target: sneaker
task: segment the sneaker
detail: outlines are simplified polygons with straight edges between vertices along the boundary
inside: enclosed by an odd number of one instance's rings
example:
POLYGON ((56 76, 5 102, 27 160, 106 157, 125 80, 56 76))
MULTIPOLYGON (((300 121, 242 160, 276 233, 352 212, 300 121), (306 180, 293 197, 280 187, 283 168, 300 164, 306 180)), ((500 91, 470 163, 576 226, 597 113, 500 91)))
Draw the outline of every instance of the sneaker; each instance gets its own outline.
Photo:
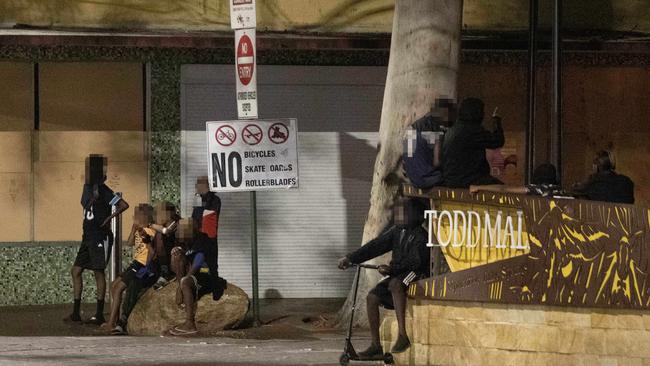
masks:
POLYGON ((381 346, 372 344, 364 351, 358 353, 359 360, 379 360, 383 359, 383 350, 381 346))
POLYGON ((89 320, 84 321, 84 324, 95 325, 100 326, 107 321, 105 319, 103 316, 94 316, 88 319, 89 320))
POLYGON ((159 290, 166 286, 169 282, 165 277, 161 276, 162 277, 159 277, 155 284, 153 286, 154 290, 159 290))
POLYGON ((399 335, 397 340, 391 350, 391 353, 401 353, 407 350, 410 346, 410 341, 407 336, 405 336, 399 335))
POLYGON ((113 335, 125 335, 127 334, 125 330, 121 325, 118 325, 112 329, 110 334, 113 335))

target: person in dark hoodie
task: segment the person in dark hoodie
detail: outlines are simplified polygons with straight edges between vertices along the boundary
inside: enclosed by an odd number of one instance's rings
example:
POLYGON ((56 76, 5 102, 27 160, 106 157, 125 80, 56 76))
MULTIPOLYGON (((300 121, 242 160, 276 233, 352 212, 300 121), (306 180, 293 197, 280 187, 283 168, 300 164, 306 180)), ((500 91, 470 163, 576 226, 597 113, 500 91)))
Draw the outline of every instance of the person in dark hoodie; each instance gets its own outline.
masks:
POLYGON ((409 284, 413 281, 427 276, 429 271, 429 248, 427 247, 428 235, 423 226, 425 205, 422 201, 415 199, 404 200, 400 199, 394 207, 394 225, 385 230, 381 235, 367 243, 357 250, 348 254, 339 260, 338 266, 341 270, 347 268, 352 264, 359 264, 384 254, 392 250, 392 259, 389 265, 380 265, 378 271, 386 277, 381 281, 369 293, 367 297, 367 310, 372 340, 370 347, 359 354, 360 359, 366 360, 381 359, 383 352, 379 337, 379 306, 395 310, 398 323, 399 337, 390 352, 397 353, 404 352, 410 345, 405 326, 406 300, 406 291, 409 284))
POLYGON ((619 203, 633 204, 635 200, 634 197, 634 183, 630 178, 624 175, 616 173, 615 168, 615 161, 611 152, 604 150, 600 150, 596 155, 593 161, 593 165, 594 173, 584 182, 574 185, 574 194, 579 197, 591 200, 619 203))
POLYGON ((485 149, 494 149, 502 147, 505 141, 500 117, 495 112, 492 116, 495 124, 495 131, 489 131, 482 126, 484 115, 484 104, 479 98, 466 98, 461 102, 458 113, 458 120, 445 135, 443 146, 442 161, 443 185, 452 188, 467 188, 471 185, 480 185, 503 184, 500 180, 490 175, 490 167, 486 157, 485 149))

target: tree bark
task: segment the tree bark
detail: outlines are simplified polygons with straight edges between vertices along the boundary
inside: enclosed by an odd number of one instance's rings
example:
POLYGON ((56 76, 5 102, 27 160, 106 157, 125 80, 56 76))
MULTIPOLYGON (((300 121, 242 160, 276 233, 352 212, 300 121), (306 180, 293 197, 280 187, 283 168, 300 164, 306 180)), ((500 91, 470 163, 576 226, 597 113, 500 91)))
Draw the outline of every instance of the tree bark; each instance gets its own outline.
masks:
MULTIPOLYGON (((375 163, 369 213, 364 227, 363 244, 376 237, 391 222, 393 205, 399 186, 405 179, 401 169, 402 141, 405 129, 418 118, 428 112, 436 98, 456 98, 456 84, 459 61, 462 0, 396 0, 394 16, 388 70, 379 133, 378 155, 375 163)), ((367 326, 365 298, 369 290, 378 282, 380 275, 374 270, 363 270, 360 279, 357 310, 355 317, 355 326, 367 326)), ((348 324, 351 312, 352 290, 337 317, 338 324, 348 324)), ((374 262, 387 264, 390 259, 390 254, 376 259, 374 262)))

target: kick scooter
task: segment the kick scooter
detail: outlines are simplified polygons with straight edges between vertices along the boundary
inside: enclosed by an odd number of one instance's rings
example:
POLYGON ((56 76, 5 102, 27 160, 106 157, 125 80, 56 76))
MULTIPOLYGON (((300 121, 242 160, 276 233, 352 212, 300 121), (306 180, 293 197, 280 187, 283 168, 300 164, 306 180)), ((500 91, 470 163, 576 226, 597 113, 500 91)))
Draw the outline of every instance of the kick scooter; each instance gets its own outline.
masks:
POLYGON ((382 358, 369 360, 360 360, 358 355, 351 342, 352 330, 354 315, 356 308, 357 294, 361 269, 361 268, 378 269, 378 265, 362 264, 352 264, 356 268, 356 272, 354 280, 353 300, 352 309, 343 352, 340 357, 339 361, 341 366, 348 366, 350 361, 382 361, 388 365, 392 365, 394 361, 392 354, 388 352, 384 354, 382 358))

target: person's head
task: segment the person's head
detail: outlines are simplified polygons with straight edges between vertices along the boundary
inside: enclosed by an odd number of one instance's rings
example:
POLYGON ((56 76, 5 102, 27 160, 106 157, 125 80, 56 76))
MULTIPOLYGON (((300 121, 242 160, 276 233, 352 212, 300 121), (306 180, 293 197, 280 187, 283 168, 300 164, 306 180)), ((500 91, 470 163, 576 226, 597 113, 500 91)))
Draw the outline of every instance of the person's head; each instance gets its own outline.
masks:
POLYGON ((156 224, 163 225, 170 222, 178 219, 178 215, 177 211, 176 206, 171 203, 167 201, 162 201, 154 204, 154 220, 156 224))
POLYGON ((421 225, 424 220, 424 212, 426 208, 422 200, 415 198, 405 198, 399 197, 395 203, 393 211, 395 225, 400 226, 404 226, 415 227, 421 225))
POLYGON ((615 160, 613 155, 611 151, 606 150, 602 150, 597 152, 593 162, 594 171, 597 172, 614 171, 616 167, 615 164, 615 160))
POLYGON ((551 164, 546 163, 540 165, 534 170, 531 183, 537 185, 541 184, 550 185, 557 185, 558 183, 557 178, 557 174, 555 166, 551 164))
POLYGON ((133 219, 135 224, 140 226, 145 227, 154 222, 153 217, 154 210, 152 206, 148 204, 140 203, 134 210, 134 217, 133 219))
POLYGON ((175 233, 177 241, 183 244, 188 247, 190 246, 193 240, 194 236, 194 228, 192 219, 186 218, 181 218, 178 223, 178 227, 175 233))
POLYGON ((440 97, 442 98, 436 98, 434 105, 432 107, 432 113, 437 122, 442 125, 447 127, 451 127, 455 121, 457 117, 457 107, 454 99, 446 98, 440 97))
POLYGON ((481 99, 477 98, 469 97, 471 98, 466 98, 461 102, 458 113, 458 120, 461 121, 476 124, 481 124, 483 120, 484 116, 484 104, 481 99))
POLYGON ((196 194, 202 196, 203 196, 210 192, 209 187, 209 181, 207 176, 199 176, 196 181, 196 185, 195 186, 196 190, 196 194))
POLYGON ((107 167, 107 158, 100 154, 90 154, 85 160, 85 183, 95 185, 104 183, 106 179, 107 167))

